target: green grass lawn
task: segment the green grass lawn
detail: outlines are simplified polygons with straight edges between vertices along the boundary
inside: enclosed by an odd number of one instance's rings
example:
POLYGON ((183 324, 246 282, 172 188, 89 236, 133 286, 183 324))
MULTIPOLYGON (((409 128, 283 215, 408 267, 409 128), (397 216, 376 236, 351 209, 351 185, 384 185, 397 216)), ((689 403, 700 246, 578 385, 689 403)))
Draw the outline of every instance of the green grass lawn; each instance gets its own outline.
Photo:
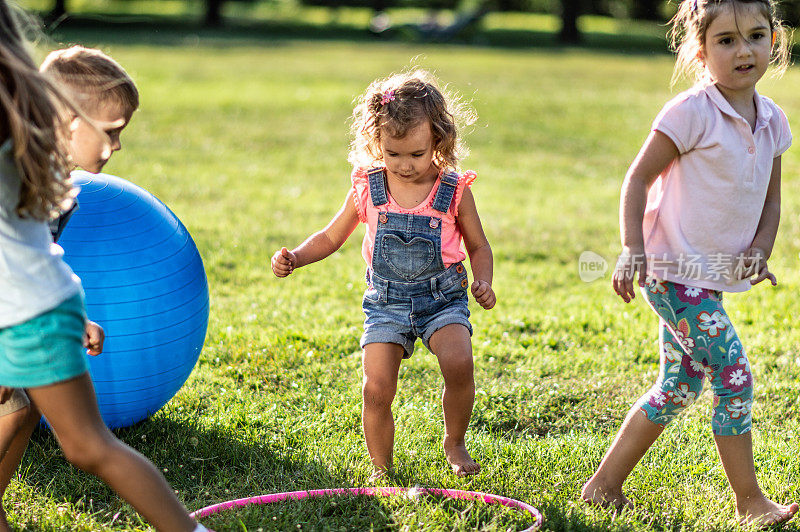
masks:
MULTIPOLYGON (((526 501, 544 512, 546 530, 735 530, 733 498, 715 453, 709 425, 710 395, 670 426, 626 484, 639 510, 618 516, 579 503, 579 488, 593 472, 628 409, 657 376, 657 320, 640 299, 627 306, 610 290, 609 277, 587 284, 578 278, 578 256, 589 249, 611 261, 618 250, 618 195, 622 178, 661 106, 670 98, 671 57, 664 54, 619 54, 578 49, 518 49, 394 43, 281 39, 239 43, 179 35, 167 45, 138 33, 108 35, 79 29, 57 34, 62 41, 101 45, 126 67, 140 85, 143 101, 106 172, 133 180, 165 201, 191 231, 205 263, 213 303, 206 345, 189 381, 167 407, 142 424, 118 432, 122 439, 149 457, 164 473, 188 508, 270 492, 364 485, 371 471, 360 427, 360 337, 364 265, 360 255, 361 228, 337 254, 282 281, 271 275, 268 258, 282 245, 293 246, 326 223, 342 203, 349 184, 347 121, 354 97, 375 77, 416 64, 431 69, 472 103, 481 119, 466 135, 472 153, 463 166, 479 172, 473 191, 495 258, 496 309, 485 311, 472 303, 477 395, 467 443, 484 470, 468 481, 452 476, 442 454, 441 378, 434 357, 421 347, 402 366, 395 405, 397 484, 485 491, 526 501)), ((793 317, 798 309, 800 233, 800 158, 795 147, 784 157, 783 220, 771 266, 781 284, 728 298, 728 311, 749 351, 757 382, 754 439, 758 474, 765 492, 782 501, 800 501, 799 407, 800 331, 793 317)), ((530 521, 512 509, 431 498, 419 500, 350 498, 304 502, 235 512, 207 522, 220 530, 352 530, 523 529, 530 521)), ((148 527, 104 485, 67 465, 50 434, 38 432, 4 501, 13 525, 28 530, 140 530, 148 527)), ((800 132, 800 71, 792 68, 782 80, 765 79, 759 87, 785 109, 795 130, 800 132)))

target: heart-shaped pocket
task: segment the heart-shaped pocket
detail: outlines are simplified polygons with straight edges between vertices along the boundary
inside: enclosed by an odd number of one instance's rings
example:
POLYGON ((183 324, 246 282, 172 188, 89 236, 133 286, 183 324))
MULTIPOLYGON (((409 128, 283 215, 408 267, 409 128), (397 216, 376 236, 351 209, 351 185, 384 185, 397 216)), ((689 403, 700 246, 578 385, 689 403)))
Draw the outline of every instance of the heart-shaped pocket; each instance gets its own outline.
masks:
POLYGON ((394 234, 384 234, 381 243, 381 256, 390 268, 405 280, 413 280, 425 271, 433 261, 435 256, 434 244, 428 239, 417 236, 406 242, 394 234))

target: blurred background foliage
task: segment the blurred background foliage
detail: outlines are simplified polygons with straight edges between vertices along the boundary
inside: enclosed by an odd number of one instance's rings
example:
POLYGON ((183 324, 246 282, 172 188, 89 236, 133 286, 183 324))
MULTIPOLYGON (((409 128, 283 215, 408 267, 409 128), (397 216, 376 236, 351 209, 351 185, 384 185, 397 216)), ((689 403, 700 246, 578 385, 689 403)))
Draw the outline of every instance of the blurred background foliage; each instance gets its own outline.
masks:
MULTIPOLYGON (((374 30, 381 31, 386 23, 381 22, 380 16, 388 11, 407 8, 428 10, 428 16, 420 25, 435 26, 440 13, 450 13, 453 27, 457 30, 479 24, 484 15, 491 12, 522 12, 555 15, 561 19, 559 38, 564 43, 579 43, 582 39, 579 18, 585 15, 597 15, 622 20, 637 20, 665 22, 673 15, 679 2, 675 0, 185 0, 203 13, 203 23, 209 26, 218 26, 224 24, 226 6, 232 4, 271 5, 279 9, 286 9, 295 6, 313 6, 329 8, 333 12, 341 8, 359 7, 373 10, 378 22, 372 24, 374 30)), ((50 20, 56 20, 87 4, 95 4, 95 11, 102 11, 103 5, 122 0, 22 0, 23 5, 28 4, 47 13, 50 20)), ((789 26, 796 27, 800 22, 800 0, 779 0, 778 7, 780 16, 789 26)))

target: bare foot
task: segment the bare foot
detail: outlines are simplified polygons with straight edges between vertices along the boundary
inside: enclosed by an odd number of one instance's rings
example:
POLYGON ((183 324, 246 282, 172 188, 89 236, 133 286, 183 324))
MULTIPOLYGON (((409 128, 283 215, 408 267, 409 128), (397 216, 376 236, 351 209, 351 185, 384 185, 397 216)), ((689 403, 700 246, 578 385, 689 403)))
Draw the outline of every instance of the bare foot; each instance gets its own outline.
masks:
POLYGON ((634 505, 623 493, 621 488, 614 488, 604 485, 599 481, 593 477, 584 485, 581 494, 581 498, 587 503, 599 505, 604 508, 612 508, 618 511, 629 509, 633 509, 634 505))
POLYGON ((755 525, 761 527, 775 525, 789 521, 798 511, 798 504, 782 505, 774 502, 763 496, 755 498, 749 498, 737 503, 737 518, 746 525, 755 525))
POLYGON ((373 484, 381 482, 385 480, 389 479, 393 472, 392 468, 380 467, 375 467, 372 474, 369 478, 367 482, 373 484))
POLYGON ((472 458, 467 450, 464 442, 451 444, 446 438, 443 445, 446 458, 452 469, 456 475, 461 477, 477 475, 480 470, 480 465, 472 458))

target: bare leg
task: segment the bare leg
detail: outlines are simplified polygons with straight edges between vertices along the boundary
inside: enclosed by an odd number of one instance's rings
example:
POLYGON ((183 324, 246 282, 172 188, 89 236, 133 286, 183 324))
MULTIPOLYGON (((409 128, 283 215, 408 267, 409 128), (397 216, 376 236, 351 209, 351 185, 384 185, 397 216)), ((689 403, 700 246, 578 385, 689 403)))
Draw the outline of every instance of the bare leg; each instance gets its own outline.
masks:
POLYGON ((390 471, 393 465, 394 422, 391 407, 396 392, 399 368, 404 352, 403 346, 392 343, 370 343, 365 346, 362 359, 363 369, 362 395, 363 399, 362 414, 362 424, 367 448, 374 470, 370 481, 376 480, 390 471))
POLYGON ((475 391, 471 342, 468 329, 460 324, 450 324, 436 331, 431 337, 429 342, 432 350, 437 356, 444 380, 444 388, 442 400, 445 428, 443 443, 445 455, 453 470, 459 476, 475 475, 481 470, 479 464, 470 456, 465 443, 465 435, 471 416, 474 401, 475 391))
MULTIPOLYGON (((29 405, 22 409, 7 415, 0 417, 0 501, 2 501, 5 491, 13 475, 17 469, 34 429, 40 418, 40 414, 34 405, 29 405)), ((4 510, 0 504, 0 532, 9 532, 10 528, 7 522, 4 510)))
POLYGON ((752 448, 752 436, 750 431, 740 435, 730 436, 715 435, 715 443, 727 477, 736 496, 737 517, 749 524, 756 524, 762 526, 778 524, 790 520, 798 510, 798 504, 794 503, 787 506, 776 503, 765 497, 758 484, 755 472, 752 448))
POLYGON ((630 500, 623 494, 622 487, 624 482, 637 464, 663 431, 663 427, 648 420, 638 406, 634 406, 629 412, 624 422, 614 441, 604 457, 597 471, 583 487, 581 496, 584 501, 608 507, 613 507, 620 509, 633 506, 630 500))
POLYGON ((160 532, 187 532, 194 530, 196 524, 179 501, 161 473, 144 457, 114 437, 101 420, 92 384, 87 372, 77 378, 46 386, 28 389, 28 394, 47 419, 67 458, 72 464, 100 478, 128 502, 160 532))

